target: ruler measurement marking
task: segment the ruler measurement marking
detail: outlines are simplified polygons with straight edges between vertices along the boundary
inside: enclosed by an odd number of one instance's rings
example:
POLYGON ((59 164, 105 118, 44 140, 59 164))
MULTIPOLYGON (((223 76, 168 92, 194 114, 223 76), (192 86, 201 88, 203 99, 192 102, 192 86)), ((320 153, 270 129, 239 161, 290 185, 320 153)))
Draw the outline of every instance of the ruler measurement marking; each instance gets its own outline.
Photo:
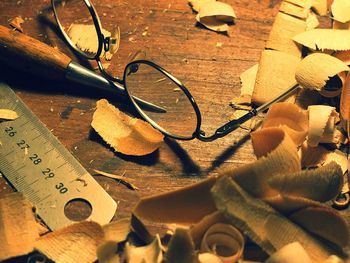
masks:
POLYGON ((12 150, 6 154, 5 153, 5 157, 13 153, 15 151, 13 150, 12 150))
POLYGON ((49 198, 52 194, 51 193, 49 194, 43 198, 38 200, 38 203, 40 203, 49 198))
POLYGON ((22 166, 16 169, 15 172, 17 172, 22 169, 26 167, 26 165, 22 165, 22 166))
POLYGON ((34 184, 40 180, 41 179, 37 179, 32 182, 26 185, 29 186, 30 186, 34 184))
POLYGON ((86 179, 89 183, 87 187, 81 189, 78 197, 85 198, 93 205, 92 219, 104 225, 112 218, 116 208, 116 204, 113 200, 74 157, 69 150, 65 148, 43 123, 38 119, 15 93, 5 84, 0 82, 0 97, 5 99, 0 99, 0 107, 3 107, 16 110, 20 118, 8 123, 0 123, 0 140, 3 144, 0 153, 0 167, 4 175, 11 185, 26 196, 38 209, 39 215, 48 226, 52 230, 71 224, 71 221, 63 215, 61 211, 66 203, 66 201, 76 197, 76 193, 73 186, 68 183, 71 178, 76 178, 82 175, 87 175, 86 179), (109 213, 102 213, 99 204, 101 203, 107 204, 111 208, 109 213), (57 209, 47 209, 53 201, 57 209), (34 170, 28 173, 28 169, 34 170), (90 194, 92 191, 94 195, 90 194))
POLYGON ((66 162, 64 162, 64 163, 57 167, 56 169, 59 169, 68 163, 66 162))
POLYGON ((45 152, 44 154, 46 155, 55 149, 53 148, 51 148, 51 149, 45 152))
POLYGON ((39 135, 32 139, 33 142, 35 140, 42 136, 40 133, 39 135))
POLYGON ((22 127, 28 124, 30 121, 29 120, 19 126, 20 127, 22 127))

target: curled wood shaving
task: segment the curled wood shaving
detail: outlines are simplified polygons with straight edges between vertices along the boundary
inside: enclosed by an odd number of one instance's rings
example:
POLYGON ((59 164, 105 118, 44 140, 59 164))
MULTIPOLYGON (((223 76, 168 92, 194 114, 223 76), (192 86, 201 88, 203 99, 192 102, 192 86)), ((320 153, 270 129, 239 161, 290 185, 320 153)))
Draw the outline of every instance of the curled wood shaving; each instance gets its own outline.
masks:
POLYGON ((295 228, 295 226, 292 222, 288 220, 288 224, 278 216, 274 215, 269 215, 266 220, 264 225, 267 235, 271 237, 271 243, 277 246, 283 246, 290 243, 295 241, 299 242, 305 249, 308 253, 313 263, 314 262, 321 262, 327 258, 332 254, 336 254, 335 249, 312 235, 305 231, 300 227, 295 228), (283 235, 280 234, 283 233, 283 235))
POLYGON ((83 221, 55 231, 39 238, 34 244, 36 249, 44 254, 54 261, 60 263, 92 262, 96 260, 96 248, 102 243, 104 235, 103 229, 98 223, 83 221))
POLYGON ((251 67, 245 71, 240 75, 240 80, 242 84, 240 93, 241 97, 247 96, 250 97, 250 101, 246 101, 250 103, 252 94, 253 92, 255 82, 259 64, 255 64, 255 65, 251 67))
POLYGON ((215 211, 215 206, 210 195, 210 189, 214 184, 216 180, 214 176, 198 183, 173 191, 148 197, 142 198, 134 209, 133 213, 141 220, 149 220, 155 222, 189 224, 197 223, 206 215, 215 211))
POLYGON ((97 253, 97 258, 99 263, 121 263, 122 261, 120 257, 117 253, 118 249, 118 245, 116 242, 112 241, 108 241, 98 246, 96 253, 97 253))
POLYGON ((17 113, 15 111, 7 109, 0 109, 0 121, 3 120, 14 120, 18 118, 19 117, 17 113))
POLYGON ((336 244, 340 247, 344 247, 348 244, 349 238, 349 233, 348 226, 346 222, 343 217, 338 214, 334 209, 327 207, 321 206, 323 207, 308 207, 298 211, 292 214, 289 218, 296 223, 306 229, 310 232, 322 237, 336 244))
POLYGON ((303 143, 303 144, 300 150, 302 166, 304 168, 310 168, 319 167, 323 165, 327 164, 333 161, 337 163, 341 168, 343 174, 345 174, 348 168, 348 164, 347 155, 343 152, 337 149, 333 151, 329 150, 319 144, 317 147, 311 147, 306 144, 308 143, 303 143))
POLYGON ((283 194, 283 195, 280 194, 273 196, 261 199, 270 205, 272 207, 281 213, 285 215, 289 215, 291 213, 301 209, 304 208, 311 206, 319 206, 323 205, 319 202, 309 199, 303 197, 295 196, 291 196, 283 194))
POLYGON ((130 218, 124 218, 116 221, 110 222, 109 224, 102 226, 105 236, 104 234, 104 239, 107 240, 114 241, 117 243, 121 242, 126 240, 128 235, 129 234, 131 229, 131 225, 130 218))
POLYGON ((340 192, 343 184, 343 173, 340 166, 334 162, 332 162, 317 169, 311 170, 305 170, 292 174, 284 174, 276 175, 272 177, 268 180, 269 185, 276 190, 285 195, 302 197, 310 199, 321 202, 325 202, 330 200, 337 196, 340 192))
POLYGON ((321 145, 316 145, 318 146, 314 147, 309 146, 307 142, 303 142, 302 146, 300 149, 300 155, 301 163, 303 168, 309 168, 318 167, 324 164, 324 163, 327 158, 327 156, 331 151, 327 149, 321 145))
POLYGON ((347 154, 339 150, 334 150, 336 151, 331 152, 328 154, 326 156, 324 164, 327 164, 333 162, 337 163, 340 167, 342 171, 342 174, 344 174, 347 172, 348 168, 348 158, 347 154))
POLYGON ((180 262, 184 262, 193 263, 197 262, 197 256, 195 250, 194 244, 190 234, 190 230, 183 228, 177 228, 169 243, 168 248, 164 256, 164 263, 180 262))
POLYGON ((263 128, 270 127, 280 127, 289 135, 296 145, 300 145, 305 139, 308 132, 308 118, 307 111, 301 109, 297 105, 285 102, 277 103, 272 106, 269 110, 263 122, 263 128))
POLYGON ((347 76, 342 90, 340 102, 340 115, 342 122, 342 124, 344 128, 348 133, 349 135, 350 131, 347 128, 349 124, 350 120, 350 74, 347 74, 347 76))
POLYGON ((244 238, 240 231, 230 224, 217 223, 213 225, 206 231, 202 240, 201 247, 201 252, 211 252, 219 256, 223 263, 237 262, 242 257, 244 245, 244 238))
POLYGON ((282 1, 280 6, 279 11, 283 12, 289 15, 302 19, 306 19, 308 16, 310 11, 309 10, 310 7, 304 7, 296 5, 292 3, 286 1, 282 1))
MULTIPOLYGON (((262 157, 266 157, 267 156, 274 151, 278 150, 280 148, 290 147, 292 153, 295 155, 296 147, 292 142, 290 137, 286 134, 284 130, 278 127, 268 127, 270 128, 261 129, 256 131, 251 134, 254 153, 258 159, 262 157)), ((292 165, 293 169, 296 166, 292 165)))
POLYGON ((346 0, 333 0, 333 2, 331 6, 332 16, 333 14, 333 19, 338 21, 342 23, 346 23, 346 22, 350 21, 350 2, 346 0))
POLYGON ((310 12, 306 20, 306 30, 311 30, 317 28, 320 24, 319 20, 318 19, 316 14, 311 11, 310 12))
POLYGON ((328 143, 332 143, 334 138, 335 124, 338 118, 338 114, 335 110, 335 108, 327 105, 313 105, 308 107, 309 115, 309 130, 307 142, 310 147, 315 147, 321 142, 328 143))
POLYGON ((117 175, 109 173, 94 169, 94 172, 98 175, 100 175, 117 180, 118 181, 129 188, 133 190, 138 190, 139 188, 130 182, 128 181, 131 180, 122 175, 117 175))
POLYGON ((159 148, 163 141, 163 135, 149 124, 142 120, 130 117, 117 109, 106 100, 102 99, 97 102, 97 108, 93 116, 93 119, 91 125, 101 137, 117 151, 129 155, 135 155, 137 156, 149 154, 153 152, 159 148))
POLYGON ((312 5, 312 8, 315 12, 321 16, 326 16, 328 11, 328 5, 327 1, 329 0, 313 0, 311 1, 312 5))
POLYGON ((276 195, 276 191, 269 186, 267 182, 269 178, 278 173, 287 173, 300 171, 301 168, 296 146, 290 138, 282 129, 274 127, 262 129, 251 134, 254 151, 255 155, 260 159, 250 165, 249 169, 237 173, 233 173, 232 177, 241 187, 254 196, 261 198, 276 195), (283 169, 278 168, 279 165, 283 165, 283 169))
POLYGON ((27 254, 33 251, 34 247, 34 242, 39 236, 37 225, 32 211, 32 207, 28 200, 20 193, 11 193, 0 198, 0 242, 1 246, 0 253, 0 261, 27 254))
POLYGON ((119 220, 112 222, 106 225, 102 226, 104 233, 104 239, 102 243, 97 248, 97 258, 100 263, 117 263, 122 262, 121 258, 119 254, 117 254, 118 250, 118 244, 126 240, 131 230, 131 225, 130 218, 124 218, 119 220))
POLYGON ((217 0, 188 0, 189 3, 192 8, 195 12, 199 12, 201 5, 206 2, 213 2, 217 0))
MULTIPOLYGON (((326 85, 330 78, 335 76, 340 73, 349 70, 348 66, 340 60, 334 57, 327 54, 315 53, 308 56, 302 60, 299 64, 296 69, 295 78, 302 87, 310 89, 315 89, 319 91, 325 95, 327 95, 326 85)), ((339 95, 341 91, 340 86, 336 91, 328 94, 335 96, 339 95)))
POLYGON ((198 261, 201 263, 222 263, 224 262, 220 259, 221 258, 211 253, 199 253, 198 256, 198 261))
POLYGON ((199 249, 201 242, 206 231, 213 225, 217 223, 228 223, 228 221, 220 212, 216 211, 203 217, 199 222, 193 225, 190 229, 191 235, 197 249, 198 248, 199 249))
POLYGON ((23 33, 22 23, 23 24, 25 22, 21 16, 17 16, 19 17, 16 17, 10 21, 10 26, 14 28, 15 29, 16 29, 22 33, 23 33))
POLYGON ((328 49, 337 51, 344 50, 350 50, 350 31, 346 30, 334 29, 314 29, 299 34, 293 37, 293 40, 302 45, 314 50, 320 49, 321 50, 328 49))
POLYGON ((266 48, 272 49, 284 52, 299 57, 301 56, 301 53, 299 45, 295 43, 292 39, 294 36, 306 30, 306 22, 292 16, 279 12, 276 16, 271 30, 269 36, 269 38, 266 44, 266 48))
POLYGON ((284 246, 293 242, 299 242, 309 254, 313 262, 319 262, 327 258, 332 254, 336 254, 330 248, 307 233, 299 227, 278 213, 265 203, 252 197, 241 188, 234 181, 227 177, 223 177, 217 181, 212 190, 212 194, 218 210, 224 214, 231 222, 256 243, 266 252, 271 255, 284 246))
POLYGON ((251 104, 251 95, 242 95, 244 96, 235 97, 230 101, 230 105, 233 109, 238 110, 242 110, 249 111, 252 109, 251 104))
POLYGON ((296 84, 295 75, 295 71, 300 60, 298 57, 282 52, 274 50, 264 50, 261 56, 255 85, 252 98, 252 102, 258 104, 262 104, 270 101, 280 94, 296 84), (283 75, 283 78, 279 77, 283 75))
POLYGON ((310 0, 286 0, 284 1, 295 5, 301 7, 308 9, 310 9, 312 5, 312 1, 310 0))
POLYGON ((126 244, 125 248, 126 262, 131 263, 158 263, 163 262, 163 257, 161 241, 160 240, 159 235, 156 235, 156 236, 152 242, 148 245, 140 247, 136 247, 127 243, 126 244))
POLYGON ((215 1, 204 1, 200 6, 199 11, 196 17, 197 21, 209 29, 215 31, 221 32, 228 31, 228 27, 227 23, 232 23, 236 17, 235 13, 232 7, 226 3, 215 1))
POLYGON ((284 246, 275 253, 268 258, 264 263, 282 263, 280 262, 287 263, 292 263, 296 262, 301 263, 311 263, 311 260, 308 254, 299 242, 293 242, 284 246))

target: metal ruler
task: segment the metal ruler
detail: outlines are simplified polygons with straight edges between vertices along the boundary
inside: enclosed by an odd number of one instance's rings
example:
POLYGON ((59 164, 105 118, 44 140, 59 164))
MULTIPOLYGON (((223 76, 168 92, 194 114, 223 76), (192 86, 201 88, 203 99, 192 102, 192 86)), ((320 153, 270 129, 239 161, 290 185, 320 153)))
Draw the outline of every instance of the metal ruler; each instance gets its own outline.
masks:
POLYGON ((66 217, 64 210, 67 203, 73 200, 83 200, 91 205, 92 212, 86 220, 91 220, 103 224, 108 223, 113 217, 117 207, 116 203, 82 166, 33 113, 28 108, 18 96, 5 84, 0 82, 0 108, 11 109, 17 112, 20 117, 13 121, 0 122, 0 171, 15 188, 18 191, 23 193, 32 203, 36 207, 36 211, 46 224, 52 230, 66 226, 75 222, 66 217))

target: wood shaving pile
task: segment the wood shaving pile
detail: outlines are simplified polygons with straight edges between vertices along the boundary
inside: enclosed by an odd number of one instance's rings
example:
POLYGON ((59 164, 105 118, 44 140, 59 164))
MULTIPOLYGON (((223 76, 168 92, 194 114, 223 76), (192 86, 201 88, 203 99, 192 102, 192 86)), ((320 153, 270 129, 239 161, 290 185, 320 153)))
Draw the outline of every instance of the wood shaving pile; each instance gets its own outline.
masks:
MULTIPOLYGON (((297 122, 305 123, 305 116, 288 123, 288 129, 282 126, 278 127, 264 127, 254 133, 252 139, 254 150, 258 160, 252 163, 220 173, 218 177, 212 177, 190 186, 174 191, 142 199, 136 207, 134 213, 138 218, 149 221, 167 223, 185 224, 194 229, 198 229, 197 224, 206 225, 204 233, 214 224, 228 221, 248 236, 270 255, 290 243, 299 242, 313 262, 320 262, 327 259, 332 254, 341 255, 321 241, 326 239, 340 247, 345 247, 348 243, 349 235, 347 223, 334 209, 330 208, 323 203, 332 199, 341 191, 343 180, 343 172, 339 165, 333 162, 311 171, 301 169, 301 162, 295 141, 300 141, 298 135, 294 141, 287 133, 293 134, 293 127, 298 127, 297 122), (263 234, 264 228, 262 223, 270 217, 273 223, 266 221, 271 232, 268 236, 263 234), (203 217, 212 219, 202 219, 210 223, 200 222, 203 217), (311 233, 323 238, 318 240, 311 233), (286 228, 286 231, 279 231, 280 228, 286 228), (224 215, 219 216, 218 211, 224 215), (230 185, 235 185, 231 190, 230 185), (233 199, 236 194, 238 199, 233 199)), ((204 237, 196 230, 193 238, 204 237)), ((281 123, 287 125, 282 118, 281 123)), ((196 240, 195 244, 203 242, 196 240)))
MULTIPOLYGON (((326 262, 337 259, 340 263, 344 255, 338 252, 349 245, 349 227, 347 221, 333 208, 325 204, 334 199, 340 194, 349 193, 347 174, 348 170, 348 155, 338 149, 349 147, 349 129, 350 101, 349 80, 350 42, 348 38, 350 33, 344 11, 334 16, 337 22, 332 25, 348 30, 322 29, 315 29, 318 25, 314 11, 325 16, 327 12, 327 1, 309 1, 288 0, 281 3, 280 10, 273 25, 266 48, 262 53, 259 65, 255 65, 241 75, 242 88, 240 97, 233 102, 237 105, 247 105, 250 97, 255 104, 263 104, 276 97, 292 86, 298 84, 307 91, 317 92, 320 96, 311 99, 300 97, 311 92, 296 93, 286 102, 277 103, 271 107, 260 129, 252 133, 252 142, 257 161, 222 172, 218 175, 181 189, 140 199, 133 212, 140 220, 172 224, 187 225, 190 230, 196 249, 201 252, 201 245, 210 228, 217 224, 228 224, 234 226, 256 243, 271 257, 267 262, 326 262), (340 98, 340 104, 326 105, 327 99, 331 104, 335 97, 340 98), (309 48, 307 56, 301 53, 302 46, 309 48), (298 257, 288 256, 297 251, 298 257)), ((341 1, 334 1, 332 11, 341 1)))

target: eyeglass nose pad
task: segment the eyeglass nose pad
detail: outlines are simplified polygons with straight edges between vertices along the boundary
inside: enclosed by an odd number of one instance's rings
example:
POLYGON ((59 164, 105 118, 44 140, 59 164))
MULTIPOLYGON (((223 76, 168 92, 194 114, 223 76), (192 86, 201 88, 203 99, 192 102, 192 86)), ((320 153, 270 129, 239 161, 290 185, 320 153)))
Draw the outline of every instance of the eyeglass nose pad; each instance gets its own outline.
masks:
POLYGON ((103 41, 104 47, 104 51, 107 52, 110 50, 110 46, 113 39, 109 38, 111 37, 108 37, 104 38, 104 43, 103 41))
POLYGON ((106 47, 106 43, 105 46, 105 51, 108 52, 108 51, 113 54, 117 52, 119 48, 120 42, 120 29, 121 28, 117 27, 115 28, 114 28, 111 34, 111 36, 106 38, 105 41, 105 42, 108 41, 107 47, 106 47), (107 51, 106 48, 108 48, 107 51))
POLYGON ((114 46, 118 44, 118 42, 117 38, 107 37, 105 40, 105 51, 107 52, 109 51, 114 52, 113 49, 114 46), (106 43, 107 42, 109 43, 106 43))

